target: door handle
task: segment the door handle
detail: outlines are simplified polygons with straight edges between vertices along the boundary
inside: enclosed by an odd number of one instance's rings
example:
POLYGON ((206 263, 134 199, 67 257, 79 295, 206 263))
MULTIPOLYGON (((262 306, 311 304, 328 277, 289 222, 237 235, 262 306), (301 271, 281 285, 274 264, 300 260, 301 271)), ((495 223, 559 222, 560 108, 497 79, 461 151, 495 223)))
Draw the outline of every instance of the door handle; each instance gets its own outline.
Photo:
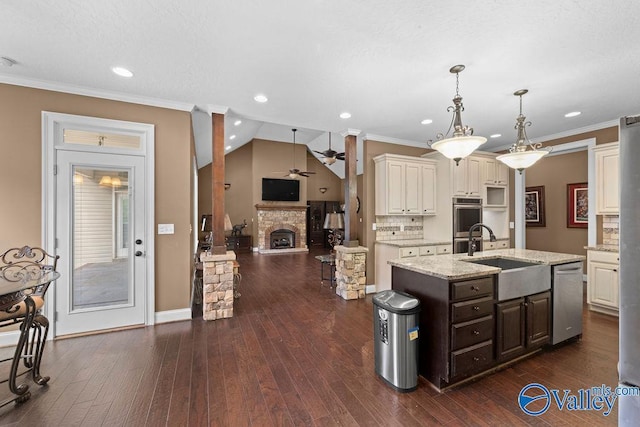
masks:
POLYGON ((141 251, 136 251, 135 254, 135 256, 139 257, 143 255, 143 252, 141 251))

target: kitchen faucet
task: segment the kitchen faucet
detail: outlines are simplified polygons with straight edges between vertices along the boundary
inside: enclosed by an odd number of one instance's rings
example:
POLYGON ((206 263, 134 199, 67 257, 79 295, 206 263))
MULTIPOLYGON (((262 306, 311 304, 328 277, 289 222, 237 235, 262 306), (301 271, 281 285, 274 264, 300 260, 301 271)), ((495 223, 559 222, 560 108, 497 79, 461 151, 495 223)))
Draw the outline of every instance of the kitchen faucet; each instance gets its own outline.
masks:
POLYGON ((473 256, 476 247, 475 244, 475 239, 472 235, 473 231, 481 227, 485 228, 489 231, 490 235, 490 242, 495 242, 496 238, 491 228, 484 224, 480 223, 476 223, 469 228, 469 233, 468 256, 473 256))

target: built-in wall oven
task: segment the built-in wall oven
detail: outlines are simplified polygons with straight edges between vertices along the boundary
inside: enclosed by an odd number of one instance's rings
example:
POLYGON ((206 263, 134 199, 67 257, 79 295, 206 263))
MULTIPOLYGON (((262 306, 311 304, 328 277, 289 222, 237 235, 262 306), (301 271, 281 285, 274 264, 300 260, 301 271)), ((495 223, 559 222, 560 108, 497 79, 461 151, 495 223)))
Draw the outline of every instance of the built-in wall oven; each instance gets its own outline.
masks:
MULTIPOLYGON (((453 253, 466 253, 468 250, 469 230, 472 225, 482 222, 482 198, 453 198, 453 253)), ((482 228, 474 231, 472 235, 476 240, 476 251, 482 250, 482 228)))

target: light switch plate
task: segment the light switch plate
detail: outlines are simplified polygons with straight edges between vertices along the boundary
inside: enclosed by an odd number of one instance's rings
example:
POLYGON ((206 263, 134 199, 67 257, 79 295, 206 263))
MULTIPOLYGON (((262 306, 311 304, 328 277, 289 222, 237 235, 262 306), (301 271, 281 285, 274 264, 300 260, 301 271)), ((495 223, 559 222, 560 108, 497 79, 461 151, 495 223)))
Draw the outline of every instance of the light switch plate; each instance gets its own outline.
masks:
POLYGON ((158 224, 158 233, 159 235, 164 234, 174 234, 174 224, 158 224))
POLYGON ((376 229, 376 223, 372 223, 372 230, 375 231, 376 229))
POLYGON ((515 228, 515 224, 512 220, 510 223, 509 221, 509 227, 510 229, 514 229, 515 228))

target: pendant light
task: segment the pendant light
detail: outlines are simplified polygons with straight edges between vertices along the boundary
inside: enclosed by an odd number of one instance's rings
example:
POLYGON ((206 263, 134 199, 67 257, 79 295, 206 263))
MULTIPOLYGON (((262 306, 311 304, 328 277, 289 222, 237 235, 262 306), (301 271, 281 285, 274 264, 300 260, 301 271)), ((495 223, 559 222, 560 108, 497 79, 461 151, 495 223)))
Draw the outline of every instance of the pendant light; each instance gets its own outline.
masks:
POLYGON ((523 169, 530 167, 540 159, 551 151, 551 147, 545 150, 540 150, 542 143, 532 143, 528 138, 526 134, 526 126, 530 126, 531 124, 522 113, 522 96, 529 92, 527 89, 521 89, 513 93, 520 98, 520 113, 516 120, 516 124, 514 128, 517 130, 517 137, 516 141, 509 149, 509 153, 498 156, 497 159, 505 164, 509 167, 518 170, 521 174, 523 169))
POLYGON ((456 75, 456 94, 453 100, 454 105, 447 108, 447 111, 453 111, 453 115, 451 124, 446 134, 438 133, 436 138, 436 142, 428 141, 429 147, 438 151, 446 157, 454 160, 457 166, 461 159, 467 157, 481 145, 485 143, 487 139, 483 137, 473 135, 473 129, 468 126, 463 126, 461 118, 461 113, 464 109, 462 102, 462 98, 459 94, 459 73, 465 69, 465 65, 455 65, 448 71, 456 75), (453 132, 452 137, 448 138, 447 137, 453 127, 453 132))

